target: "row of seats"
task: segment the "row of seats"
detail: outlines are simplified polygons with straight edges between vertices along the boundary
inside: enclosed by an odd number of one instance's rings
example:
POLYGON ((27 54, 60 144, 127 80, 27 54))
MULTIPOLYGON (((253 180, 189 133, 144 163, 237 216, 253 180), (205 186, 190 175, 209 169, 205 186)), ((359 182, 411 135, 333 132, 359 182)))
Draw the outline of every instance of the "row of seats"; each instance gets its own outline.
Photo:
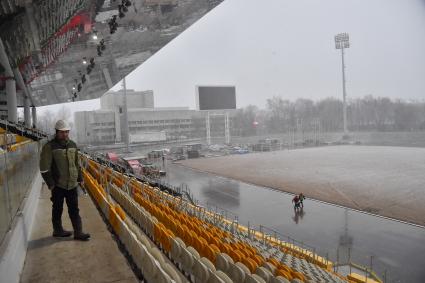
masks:
POLYGON ((311 257, 305 257, 305 252, 300 252, 302 250, 291 244, 284 243, 278 245, 276 241, 272 241, 271 247, 267 244, 265 245, 261 237, 249 237, 248 233, 240 231, 234 234, 236 238, 242 238, 249 243, 249 245, 256 247, 261 254, 266 258, 270 258, 276 268, 285 270, 286 266, 302 274, 307 278, 312 280, 315 282, 346 282, 347 279, 338 274, 331 272, 327 269, 322 267, 322 265, 315 264, 318 260, 312 262, 311 257), (281 264, 285 266, 278 266, 281 264))
POLYGON ((348 282, 342 278, 303 259, 289 253, 286 246, 279 248, 273 253, 263 251, 268 247, 258 241, 246 242, 246 238, 240 237, 196 217, 181 209, 181 201, 148 185, 127 179, 123 175, 113 173, 94 162, 89 161, 89 172, 99 179, 118 185, 110 190, 111 194, 138 223, 140 227, 146 227, 146 231, 164 252, 170 256, 187 275, 194 274, 204 274, 200 282, 218 270, 223 272, 232 280, 236 282, 263 282, 256 277, 262 278, 264 282, 285 282, 289 281, 300 282, 348 282), (189 250, 195 250, 203 262, 190 265, 195 260, 189 260, 185 247, 189 250), (156 220, 150 226, 145 217, 136 214, 137 209, 145 212, 156 220), (211 263, 214 268, 208 267, 207 261, 211 263), (185 256, 183 261, 181 255, 185 256))
MULTIPOLYGON (((172 226, 177 234, 181 235, 183 239, 174 237, 174 233, 166 228, 164 224, 155 222, 153 234, 155 241, 161 245, 166 253, 170 253, 170 242, 172 246, 170 255, 172 260, 177 263, 186 274, 193 274, 194 278, 197 278, 197 282, 206 282, 212 275, 215 271, 220 270, 235 282, 264 282, 259 279, 264 278, 266 282, 272 282, 273 278, 272 269, 268 270, 264 267, 258 267, 259 263, 265 264, 265 260, 256 254, 258 263, 254 260, 246 260, 245 258, 255 257, 255 250, 244 243, 228 243, 229 247, 228 254, 220 252, 218 240, 217 245, 211 244, 209 247, 205 238, 197 237, 188 229, 181 228, 190 223, 183 214, 179 215, 172 211, 166 206, 159 204, 159 209, 153 204, 143 199, 140 195, 136 194, 135 197, 136 202, 140 204, 140 211, 148 210, 157 216, 158 222, 162 220, 167 224, 167 214, 176 216, 175 222, 180 221, 186 224, 172 226), (185 251, 186 245, 190 247, 185 251), (234 267, 231 270, 228 266, 234 267)), ((130 211, 134 210, 134 206, 117 188, 110 191, 113 196, 126 207, 130 207, 130 211)), ((297 279, 301 282, 305 280, 302 275, 294 272, 291 274, 288 267, 289 274, 281 273, 286 278, 297 279)), ((206 238, 215 239, 212 233, 205 233, 206 238)), ((143 222, 145 217, 137 217, 137 213, 135 219, 141 219, 141 226, 144 226, 143 222)), ((282 276, 275 282, 286 282, 282 276)), ((200 219, 192 219, 192 223, 200 222, 200 219)), ((231 235, 222 231, 223 233, 227 238, 231 235)), ((216 231, 221 231, 215 227, 205 225, 208 227, 217 229, 216 231)), ((148 231, 153 228, 147 228, 147 233, 153 233, 148 231)), ((196 226, 194 226, 194 231, 196 231, 196 226)))
POLYGON ((42 131, 36 128, 28 128, 23 124, 19 123, 15 123, 8 121, 4 120, 0 120, 0 133, 2 134, 7 131, 9 133, 15 134, 16 136, 16 141, 19 142, 24 139, 30 139, 34 141, 38 141, 48 137, 48 135, 42 131))
POLYGON ((152 191, 152 190, 151 189, 151 191, 152 191))
MULTIPOLYGON (((308 251, 301 249, 298 247, 287 243, 283 243, 285 248, 285 252, 288 252, 300 258, 305 258, 314 263, 324 268, 329 268, 329 262, 308 251)), ((147 190, 144 190, 145 194, 151 192, 149 196, 150 201, 155 203, 160 197, 155 196, 153 188, 147 185, 140 185, 143 187, 141 188, 139 183, 137 183, 133 180, 132 186, 132 190, 135 190, 136 192, 140 192, 147 188, 147 190)), ((113 175, 111 181, 119 187, 123 187, 124 183, 121 179, 116 177, 116 175, 113 175)), ((99 175, 99 173, 95 174, 99 175)))
POLYGON ((203 282, 214 283, 233 282, 224 272, 215 269, 214 265, 211 261, 204 257, 201 257, 196 249, 192 247, 186 247, 184 241, 178 237, 176 237, 166 229, 164 225, 158 221, 158 219, 137 203, 132 200, 124 193, 119 189, 113 185, 110 190, 112 196, 120 203, 128 209, 128 214, 132 216, 137 224, 145 231, 147 235, 151 236, 153 241, 159 244, 163 251, 175 264, 183 272, 194 282, 203 282))
POLYGON ((15 151, 21 147, 34 141, 30 139, 16 134, 6 133, 6 129, 0 128, 0 146, 5 148, 8 151, 15 151))
MULTIPOLYGON (((124 245, 143 275, 146 282, 170 283, 181 283, 182 281, 175 268, 164 260, 162 252, 154 245, 152 245, 146 236, 138 231, 126 216, 126 214, 118 204, 114 204, 108 197, 104 190, 90 174, 85 170, 83 170, 83 176, 86 187, 100 208, 102 212, 108 219, 111 226, 116 234, 124 245)), ((155 220, 151 218, 151 227, 155 220)))

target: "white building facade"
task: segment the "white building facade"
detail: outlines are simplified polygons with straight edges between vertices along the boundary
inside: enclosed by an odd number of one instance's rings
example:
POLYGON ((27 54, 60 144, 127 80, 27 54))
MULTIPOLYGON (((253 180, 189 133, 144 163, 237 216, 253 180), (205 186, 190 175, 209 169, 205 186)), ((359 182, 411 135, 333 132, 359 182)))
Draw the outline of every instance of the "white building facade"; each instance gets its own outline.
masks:
MULTIPOLYGON (((152 141, 161 141, 165 139, 170 140, 198 137, 205 137, 206 128, 205 123, 207 112, 203 111, 191 110, 187 107, 154 108, 153 91, 136 92, 131 90, 127 92, 128 118, 130 142, 134 143, 152 141)), ((125 141, 125 134, 123 125, 124 121, 122 108, 123 104, 123 95, 121 91, 118 92, 109 92, 101 98, 101 110, 76 112, 74 117, 77 135, 77 140, 79 144, 93 145, 104 144, 120 143, 125 141)), ((224 122, 223 118, 217 117, 211 122, 214 124, 213 129, 219 135, 224 134, 224 122)), ((235 109, 229 112, 232 118, 235 114, 235 109)))

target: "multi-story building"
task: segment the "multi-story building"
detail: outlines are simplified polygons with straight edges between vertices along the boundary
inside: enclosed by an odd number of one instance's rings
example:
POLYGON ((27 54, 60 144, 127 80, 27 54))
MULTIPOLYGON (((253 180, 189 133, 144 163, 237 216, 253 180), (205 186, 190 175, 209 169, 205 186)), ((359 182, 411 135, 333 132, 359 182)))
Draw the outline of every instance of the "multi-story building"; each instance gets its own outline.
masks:
POLYGON ((97 110, 93 111, 86 111, 76 112, 74 118, 76 128, 77 140, 79 143, 86 144, 104 144, 110 143, 121 142, 120 117, 114 111, 106 110, 97 110))
MULTIPOLYGON (((186 107, 154 108, 153 91, 147 91, 139 92, 137 91, 127 91, 128 120, 130 141, 144 141, 143 136, 149 136, 149 140, 156 136, 161 140, 165 134, 167 140, 173 139, 199 137, 205 137, 206 130, 205 123, 206 112, 202 111, 192 110, 186 107)), ((109 92, 101 98, 101 110, 76 112, 74 117, 77 133, 77 139, 80 144, 106 144, 124 142, 126 134, 124 125, 124 117, 122 109, 123 103, 123 92, 109 92)), ((224 136, 224 116, 211 118, 211 132, 212 136, 224 136)), ((232 125, 232 119, 235 115, 235 110, 230 110, 230 122, 232 125)))
MULTIPOLYGON (((126 91, 127 109, 154 108, 154 96, 152 90, 142 91, 135 91, 130 89, 126 91)), ((121 110, 124 104, 124 90, 118 91, 112 91, 108 92, 101 97, 100 100, 101 110, 121 110)))

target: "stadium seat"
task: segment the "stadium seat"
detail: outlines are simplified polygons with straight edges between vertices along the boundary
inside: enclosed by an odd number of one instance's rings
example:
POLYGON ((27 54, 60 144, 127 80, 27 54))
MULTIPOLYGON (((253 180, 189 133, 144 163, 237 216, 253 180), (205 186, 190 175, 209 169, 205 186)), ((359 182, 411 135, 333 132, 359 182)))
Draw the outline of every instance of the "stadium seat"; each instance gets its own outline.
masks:
POLYGON ((216 271, 216 267, 215 266, 208 258, 204 257, 203 256, 200 260, 204 265, 212 271, 216 271))
POLYGON ((272 264, 269 262, 264 262, 262 266, 269 270, 273 275, 276 269, 276 267, 272 264))
POLYGON ((158 268, 157 272, 156 273, 153 281, 151 282, 160 283, 173 283, 174 279, 173 281, 170 276, 169 276, 167 272, 165 272, 162 268, 158 268))
POLYGON ((254 273, 257 268, 258 265, 257 262, 253 261, 255 260, 251 258, 243 258, 243 260, 242 261, 245 266, 249 269, 251 273, 254 273))
POLYGON ((192 269, 192 273, 195 278, 195 281, 196 283, 201 282, 207 282, 208 279, 211 271, 209 269, 200 259, 195 259, 194 262, 192 269))
POLYGON ((172 261, 179 264, 181 263, 181 259, 180 254, 181 256, 182 248, 180 242, 177 241, 176 238, 172 238, 174 239, 171 239, 171 253, 170 253, 172 261))
POLYGON ((183 271, 187 273, 188 274, 191 272, 193 264, 194 264, 194 257, 190 251, 186 248, 182 248, 181 253, 181 257, 180 255, 182 267, 183 271))
POLYGON ((240 267, 246 274, 251 274, 251 272, 248 267, 244 264, 240 262, 237 262, 236 265, 240 267))
POLYGON ((288 280, 292 280, 292 276, 287 271, 282 269, 278 269, 277 271, 276 269, 275 276, 280 276, 286 278, 288 280))
POLYGON ((149 240, 146 236, 145 234, 141 233, 137 235, 140 242, 148 248, 151 248, 151 244, 149 240))
POLYGON ((152 247, 152 248, 148 250, 151 255, 157 260, 160 265, 163 265, 165 261, 164 262, 164 258, 160 250, 156 247, 152 247))
POLYGON ((148 252, 147 251, 142 260, 142 267, 143 267, 142 271, 148 282, 154 282, 154 279, 158 270, 158 266, 155 264, 155 260, 153 256, 148 252))
POLYGON ((164 271, 168 274, 171 279, 175 281, 175 283, 182 283, 182 281, 180 277, 176 271, 170 264, 166 263, 162 266, 162 267, 164 271))
POLYGON ((258 267, 256 270, 255 274, 256 274, 266 281, 267 282, 269 282, 271 278, 272 276, 273 278, 273 274, 268 270, 264 267, 258 267))
POLYGON ((151 237, 153 236, 154 227, 154 223, 155 223, 153 219, 154 219, 154 216, 153 216, 146 218, 146 230, 147 234, 151 237))
POLYGON ((229 263, 229 272, 226 274, 229 274, 229 277, 235 282, 244 282, 245 280, 246 274, 247 274, 242 267, 238 266, 237 264, 229 263))
POLYGON ((290 283, 290 281, 283 277, 279 276, 275 277, 272 277, 270 283, 290 283))
MULTIPOLYGON (((212 273, 209 278, 207 282, 205 283, 225 283, 225 281, 219 277, 216 273, 212 273)), ((231 279, 230 282, 233 282, 231 279)))
POLYGON ((265 280, 256 274, 248 274, 245 279, 244 283, 268 283, 265 280))
POLYGON ((222 280, 223 282, 224 283, 233 283, 233 282, 229 277, 228 275, 221 271, 217 271, 213 274, 222 280))
POLYGON ((228 258, 223 255, 225 254, 219 253, 216 257, 215 265, 218 270, 222 270, 223 272, 228 273, 229 267, 229 261, 226 259, 228 258))
POLYGON ((195 259, 200 259, 200 256, 198 252, 194 247, 190 246, 188 247, 187 248, 187 249, 192 255, 195 259))

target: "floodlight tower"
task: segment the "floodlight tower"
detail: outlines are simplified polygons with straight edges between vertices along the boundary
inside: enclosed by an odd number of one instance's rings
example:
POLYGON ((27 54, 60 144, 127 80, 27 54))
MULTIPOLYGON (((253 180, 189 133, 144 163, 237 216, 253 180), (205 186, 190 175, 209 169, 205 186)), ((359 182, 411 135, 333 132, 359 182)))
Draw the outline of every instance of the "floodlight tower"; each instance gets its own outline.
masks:
POLYGON ((342 72, 343 94, 343 117, 344 135, 345 137, 348 133, 347 126, 347 116, 346 95, 346 87, 345 72, 344 53, 344 49, 348 48, 350 47, 349 40, 349 35, 346 33, 340 33, 335 36, 335 45, 336 49, 341 49, 342 63, 342 72))

